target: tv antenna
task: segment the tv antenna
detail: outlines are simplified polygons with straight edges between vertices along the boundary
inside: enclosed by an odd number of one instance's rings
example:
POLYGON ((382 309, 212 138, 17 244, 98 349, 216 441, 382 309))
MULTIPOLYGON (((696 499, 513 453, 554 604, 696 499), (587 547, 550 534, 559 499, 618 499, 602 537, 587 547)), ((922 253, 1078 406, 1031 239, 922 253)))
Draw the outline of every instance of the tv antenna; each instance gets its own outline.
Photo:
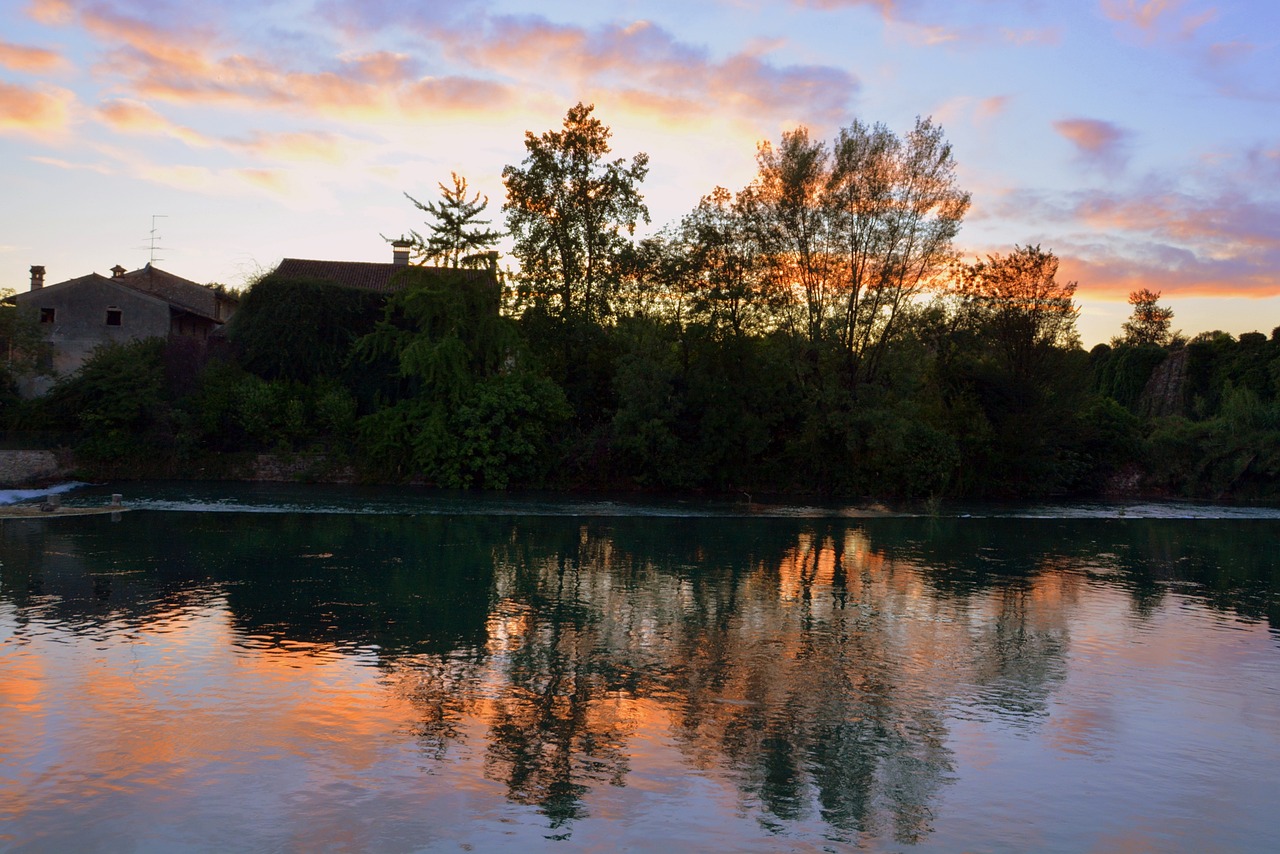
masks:
POLYGON ((141 247, 149 250, 149 264, 153 264, 158 260, 163 260, 165 259, 156 257, 157 250, 163 251, 166 247, 159 245, 161 239, 158 234, 157 223, 157 219, 162 218, 167 218, 168 215, 152 215, 151 220, 151 227, 146 247, 141 247))

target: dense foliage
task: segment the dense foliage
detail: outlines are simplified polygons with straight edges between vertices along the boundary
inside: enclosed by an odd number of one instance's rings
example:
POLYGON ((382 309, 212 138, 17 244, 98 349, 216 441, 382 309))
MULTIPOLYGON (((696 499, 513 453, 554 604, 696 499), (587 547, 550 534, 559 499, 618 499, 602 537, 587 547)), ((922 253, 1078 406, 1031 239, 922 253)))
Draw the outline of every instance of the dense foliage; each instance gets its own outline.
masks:
POLYGON ((445 268, 411 268, 391 298, 323 283, 265 278, 251 286, 228 330, 229 346, 193 353, 172 341, 103 349, 78 375, 63 379, 27 421, 75 434, 85 460, 133 460, 139 472, 161 459, 177 472, 199 469, 209 457, 242 450, 321 454, 373 479, 488 488, 534 486, 893 497, 1087 495, 1123 488, 1206 496, 1280 496, 1280 335, 1206 333, 1189 340, 1169 331, 1172 314, 1151 290, 1137 291, 1123 336, 1086 354, 1076 334, 1075 282, 1060 280, 1053 252, 1030 245, 963 264, 951 246, 970 199, 957 185, 954 159, 939 127, 923 119, 901 138, 881 125, 852 124, 828 146, 801 128, 759 148, 757 177, 738 192, 714 187, 685 218, 638 242, 632 232, 648 215, 639 189, 649 167, 646 156, 610 159, 609 130, 581 103, 569 111, 562 130, 526 136, 524 163, 506 168, 506 218, 520 270, 510 279, 457 268, 466 237, 483 206, 457 175, 441 206, 417 205, 437 218, 445 268))

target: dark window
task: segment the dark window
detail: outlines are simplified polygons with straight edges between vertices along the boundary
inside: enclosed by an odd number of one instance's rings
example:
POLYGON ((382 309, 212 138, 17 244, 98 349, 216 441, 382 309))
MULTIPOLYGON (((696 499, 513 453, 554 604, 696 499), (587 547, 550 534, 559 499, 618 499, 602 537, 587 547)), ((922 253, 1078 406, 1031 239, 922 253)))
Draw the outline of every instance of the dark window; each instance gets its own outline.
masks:
POLYGON ((51 324, 55 323, 56 310, 53 308, 42 308, 40 310, 39 322, 43 324, 51 324))
POLYGON ((122 326, 122 312, 120 309, 113 307, 109 307, 106 311, 106 325, 111 326, 122 326))

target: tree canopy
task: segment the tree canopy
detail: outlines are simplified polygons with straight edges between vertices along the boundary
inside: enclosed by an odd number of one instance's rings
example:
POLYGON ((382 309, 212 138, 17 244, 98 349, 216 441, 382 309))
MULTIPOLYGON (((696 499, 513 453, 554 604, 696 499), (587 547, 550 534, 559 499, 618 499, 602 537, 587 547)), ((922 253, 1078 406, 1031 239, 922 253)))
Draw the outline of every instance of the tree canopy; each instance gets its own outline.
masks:
POLYGON ((1166 346, 1172 338, 1170 327, 1174 313, 1172 309, 1157 304, 1162 293, 1144 288, 1130 293, 1128 301, 1133 308, 1132 316, 1122 326, 1123 334, 1117 342, 1136 346, 1149 345, 1166 346))
POLYGON ((564 319, 576 314, 590 321, 610 314, 610 291, 617 278, 617 257, 639 222, 649 222, 649 215, 638 187, 648 173, 648 155, 637 153, 629 163, 623 158, 608 160, 610 131, 592 112, 595 106, 579 103, 568 111, 561 131, 549 131, 538 136, 528 131, 525 140, 526 157, 521 165, 504 167, 503 178, 508 194, 504 209, 510 234, 515 240, 514 253, 520 264, 522 285, 534 301, 549 307, 564 319))

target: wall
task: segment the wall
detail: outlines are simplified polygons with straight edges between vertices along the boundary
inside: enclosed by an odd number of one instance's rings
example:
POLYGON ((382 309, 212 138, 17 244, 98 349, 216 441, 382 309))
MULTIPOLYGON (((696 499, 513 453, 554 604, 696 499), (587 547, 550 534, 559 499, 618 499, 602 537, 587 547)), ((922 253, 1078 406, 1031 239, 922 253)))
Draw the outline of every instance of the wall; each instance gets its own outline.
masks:
POLYGON ((65 472, 53 453, 49 451, 0 451, 0 487, 14 487, 23 486, 61 477, 65 472))
MULTIPOLYGON (((38 315, 42 309, 52 308, 55 313, 54 324, 41 324, 54 348, 53 370, 60 375, 72 373, 84 363, 96 347, 107 342, 124 342, 168 335, 170 330, 170 308, 163 300, 111 283, 106 278, 97 277, 67 282, 19 294, 15 297, 22 310, 38 315), (109 326, 106 322, 108 306, 121 310, 121 325, 109 326)), ((29 388, 24 385, 22 392, 27 395, 44 393, 53 381, 43 378, 29 388)))

